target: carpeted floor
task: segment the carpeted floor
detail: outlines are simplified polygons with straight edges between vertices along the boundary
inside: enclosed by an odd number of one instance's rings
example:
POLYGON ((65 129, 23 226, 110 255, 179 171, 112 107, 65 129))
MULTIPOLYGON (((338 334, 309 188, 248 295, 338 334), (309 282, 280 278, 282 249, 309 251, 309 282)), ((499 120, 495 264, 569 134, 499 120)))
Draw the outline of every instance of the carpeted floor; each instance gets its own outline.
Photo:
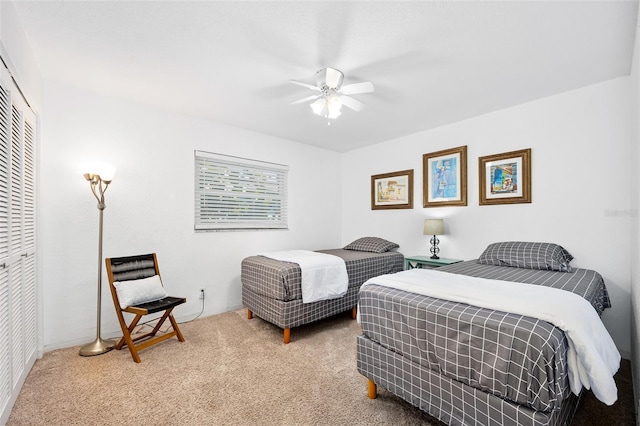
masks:
MULTIPOLYGON (((77 347, 49 352, 35 364, 21 391, 7 425, 131 425, 140 423, 170 425, 329 425, 338 424, 361 425, 392 425, 440 424, 421 411, 379 388, 377 400, 367 399, 366 379, 357 373, 355 340, 360 326, 346 313, 314 324, 293 329, 289 346, 282 343, 282 330, 257 318, 246 320, 246 311, 238 310, 205 318, 180 326, 187 341, 181 344, 174 338, 141 352, 142 364, 134 364, 127 349, 93 357, 79 357, 77 347)), ((619 401, 612 407, 605 406, 588 393, 574 421, 574 425, 635 425, 629 362, 625 362, 616 378, 619 388, 619 401)))

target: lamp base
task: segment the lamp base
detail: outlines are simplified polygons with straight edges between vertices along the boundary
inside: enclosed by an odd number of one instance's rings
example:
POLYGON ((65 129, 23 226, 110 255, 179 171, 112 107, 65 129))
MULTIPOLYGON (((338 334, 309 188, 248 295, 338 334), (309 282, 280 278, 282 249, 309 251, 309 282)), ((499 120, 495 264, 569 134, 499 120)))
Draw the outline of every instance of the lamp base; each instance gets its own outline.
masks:
POLYGON ((432 253, 431 259, 439 259, 439 258, 438 254, 440 250, 438 246, 439 242, 439 240, 435 234, 430 240, 430 242, 432 245, 430 249, 431 255, 432 253))
POLYGON ((79 355, 84 356, 91 356, 100 355, 110 351, 110 350, 114 349, 116 342, 113 340, 104 340, 98 337, 91 343, 85 345, 80 348, 79 355))

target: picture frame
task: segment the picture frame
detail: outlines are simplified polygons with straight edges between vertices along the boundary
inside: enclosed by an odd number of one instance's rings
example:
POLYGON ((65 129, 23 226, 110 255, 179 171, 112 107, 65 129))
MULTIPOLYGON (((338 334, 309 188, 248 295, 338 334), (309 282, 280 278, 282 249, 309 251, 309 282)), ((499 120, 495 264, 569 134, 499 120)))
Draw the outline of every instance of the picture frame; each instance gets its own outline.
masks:
POLYGON ((531 148, 481 157, 479 157, 479 186, 480 192, 479 205, 485 205, 531 203, 532 199, 531 182, 531 148))
POLYGON ((458 147, 429 153, 423 155, 423 207, 462 206, 467 206, 467 145, 458 147))
POLYGON ((371 210, 394 209, 413 209, 413 170, 404 170, 396 172, 374 175, 371 176, 371 210))

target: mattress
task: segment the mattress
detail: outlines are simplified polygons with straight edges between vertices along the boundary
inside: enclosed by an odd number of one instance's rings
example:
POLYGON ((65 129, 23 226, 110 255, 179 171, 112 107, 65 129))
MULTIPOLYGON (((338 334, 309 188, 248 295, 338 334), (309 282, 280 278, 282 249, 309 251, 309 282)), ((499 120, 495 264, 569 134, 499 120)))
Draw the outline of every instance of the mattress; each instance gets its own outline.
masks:
MULTIPOLYGON (((534 318, 471 306, 375 285, 369 285, 361 290, 359 306, 363 336, 423 369, 436 372, 448 379, 537 411, 549 412, 559 409, 571 394, 568 381, 566 357, 568 343, 563 332, 549 323, 534 318)), ((575 268, 572 272, 556 272, 477 264, 475 260, 443 267, 438 270, 485 278, 544 285, 571 291, 587 299, 599 314, 611 304, 602 278, 596 271, 575 268)), ((374 371, 381 366, 364 366, 372 358, 358 355, 359 370, 374 371)))
POLYGON ((575 268, 570 272, 560 272, 549 270, 540 270, 479 264, 476 259, 459 263, 445 266, 438 269, 440 271, 461 274, 476 277, 531 284, 543 285, 572 292, 581 296, 590 302, 599 315, 607 308, 611 307, 609 296, 602 276, 594 270, 575 268))

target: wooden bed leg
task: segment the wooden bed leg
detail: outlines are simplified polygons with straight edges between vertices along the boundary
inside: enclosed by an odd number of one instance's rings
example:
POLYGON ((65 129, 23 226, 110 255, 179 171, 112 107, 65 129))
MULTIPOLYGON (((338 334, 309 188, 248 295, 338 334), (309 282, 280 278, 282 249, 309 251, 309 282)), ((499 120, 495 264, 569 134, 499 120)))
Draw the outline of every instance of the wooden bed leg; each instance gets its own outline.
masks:
POLYGON ((247 319, 249 319, 249 320, 253 318, 253 314, 251 310, 247 309, 247 319))
POLYGON ((368 395, 369 399, 376 399, 377 395, 377 386, 373 381, 369 379, 368 382, 368 395))
POLYGON ((357 319, 357 306, 352 308, 352 319, 357 319))
POLYGON ((290 328, 285 328, 284 331, 284 340, 283 338, 284 344, 288 344, 290 341, 290 328))

